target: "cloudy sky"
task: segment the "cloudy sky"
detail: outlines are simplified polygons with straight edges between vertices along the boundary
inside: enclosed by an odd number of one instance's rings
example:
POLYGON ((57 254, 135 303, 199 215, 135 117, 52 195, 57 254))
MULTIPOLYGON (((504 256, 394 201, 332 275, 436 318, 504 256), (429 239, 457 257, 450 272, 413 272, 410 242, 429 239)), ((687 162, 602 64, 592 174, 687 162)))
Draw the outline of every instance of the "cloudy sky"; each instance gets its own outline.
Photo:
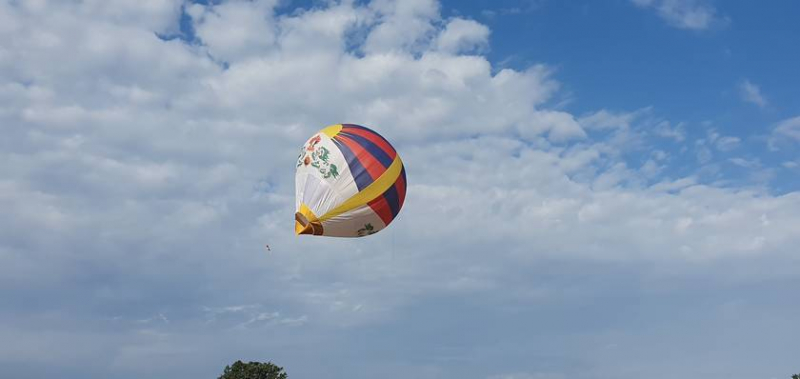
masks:
POLYGON ((277 362, 295 379, 450 378, 500 379, 647 378, 787 378, 800 370, 800 179, 800 4, 794 1, 629 0, 373 1, 1 0, 0 17, 0 367, 8 378, 215 378, 236 359, 277 362), (405 161, 409 186, 404 209, 388 230, 363 239, 331 239, 293 235, 295 151, 316 129, 342 122, 367 125, 391 140, 405 161))

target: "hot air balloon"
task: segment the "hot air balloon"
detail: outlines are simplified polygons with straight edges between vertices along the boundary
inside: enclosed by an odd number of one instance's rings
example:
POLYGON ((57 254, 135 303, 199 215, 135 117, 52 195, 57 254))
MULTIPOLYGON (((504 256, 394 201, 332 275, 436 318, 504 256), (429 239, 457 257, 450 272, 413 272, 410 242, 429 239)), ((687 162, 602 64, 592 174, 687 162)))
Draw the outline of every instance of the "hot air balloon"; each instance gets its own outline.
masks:
POLYGON ((296 163, 296 199, 295 234, 343 237, 362 237, 376 233, 389 225, 397 216, 404 202, 406 191, 406 179, 404 166, 398 154, 389 142, 376 132, 363 126, 351 124, 339 124, 326 127, 313 135, 302 147, 296 163))

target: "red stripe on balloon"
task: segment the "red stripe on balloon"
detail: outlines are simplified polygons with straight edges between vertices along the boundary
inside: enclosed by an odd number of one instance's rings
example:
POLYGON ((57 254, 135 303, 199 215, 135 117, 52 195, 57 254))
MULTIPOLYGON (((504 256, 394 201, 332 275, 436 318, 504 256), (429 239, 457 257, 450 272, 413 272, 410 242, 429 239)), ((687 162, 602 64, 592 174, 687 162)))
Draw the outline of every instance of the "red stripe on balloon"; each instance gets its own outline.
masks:
POLYGON ((380 177, 381 174, 386 170, 380 162, 370 153, 359 144, 346 136, 339 134, 335 138, 350 148, 353 153, 361 164, 367 171, 371 177, 373 181, 380 177))
POLYGON ((373 132, 364 129, 349 127, 344 127, 342 131, 348 133, 361 136, 367 139, 371 142, 378 146, 393 160, 397 156, 395 149, 384 139, 380 136, 373 132))
POLYGON ((368 203, 368 204, 376 214, 380 217, 384 224, 388 226, 394 217, 392 214, 391 208, 383 195, 382 195, 377 198, 368 203))
POLYGON ((396 189, 398 194, 399 204, 398 209, 402 208, 405 198, 407 185, 406 184, 405 172, 404 167, 394 185, 396 189))

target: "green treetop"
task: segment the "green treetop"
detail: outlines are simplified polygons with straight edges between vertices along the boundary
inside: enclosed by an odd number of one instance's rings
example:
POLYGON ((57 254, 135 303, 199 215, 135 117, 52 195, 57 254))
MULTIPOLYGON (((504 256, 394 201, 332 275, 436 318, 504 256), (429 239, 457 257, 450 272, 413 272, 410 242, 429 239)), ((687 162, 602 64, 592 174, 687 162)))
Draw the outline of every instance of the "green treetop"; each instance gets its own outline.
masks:
POLYGON ((252 362, 244 363, 241 361, 237 361, 232 365, 226 366, 223 373, 218 379, 287 379, 287 374, 283 370, 283 368, 275 365, 270 362, 265 363, 257 362, 252 362))

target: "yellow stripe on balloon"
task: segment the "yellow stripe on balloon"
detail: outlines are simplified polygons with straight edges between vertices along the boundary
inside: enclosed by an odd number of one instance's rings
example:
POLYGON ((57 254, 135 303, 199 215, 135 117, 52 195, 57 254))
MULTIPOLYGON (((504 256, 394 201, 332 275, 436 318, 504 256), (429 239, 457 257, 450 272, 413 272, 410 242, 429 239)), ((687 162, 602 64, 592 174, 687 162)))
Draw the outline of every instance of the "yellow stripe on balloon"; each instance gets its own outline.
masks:
POLYGON ((392 163, 380 177, 362 191, 357 193, 339 206, 319 217, 319 221, 325 221, 346 212, 366 204, 378 197, 388 190, 396 182, 402 171, 403 163, 398 155, 392 163))
POLYGON ((299 211, 299 213, 303 214, 307 219, 311 220, 315 220, 317 219, 316 214, 315 216, 313 212, 305 203, 301 203, 299 211))
POLYGON ((321 130, 320 133, 322 133, 326 135, 330 138, 332 138, 336 135, 342 130, 343 126, 341 124, 337 124, 335 125, 331 125, 321 130))
MULTIPOLYGON (((312 223, 318 222, 316 217, 313 212, 305 203, 301 203, 300 208, 297 213, 298 213, 309 222, 303 221, 302 224, 296 215, 295 228, 295 234, 314 234, 314 226, 312 223), (311 233, 307 233, 310 229, 311 233)), ((320 229, 321 231, 321 225, 319 225, 320 229)))

